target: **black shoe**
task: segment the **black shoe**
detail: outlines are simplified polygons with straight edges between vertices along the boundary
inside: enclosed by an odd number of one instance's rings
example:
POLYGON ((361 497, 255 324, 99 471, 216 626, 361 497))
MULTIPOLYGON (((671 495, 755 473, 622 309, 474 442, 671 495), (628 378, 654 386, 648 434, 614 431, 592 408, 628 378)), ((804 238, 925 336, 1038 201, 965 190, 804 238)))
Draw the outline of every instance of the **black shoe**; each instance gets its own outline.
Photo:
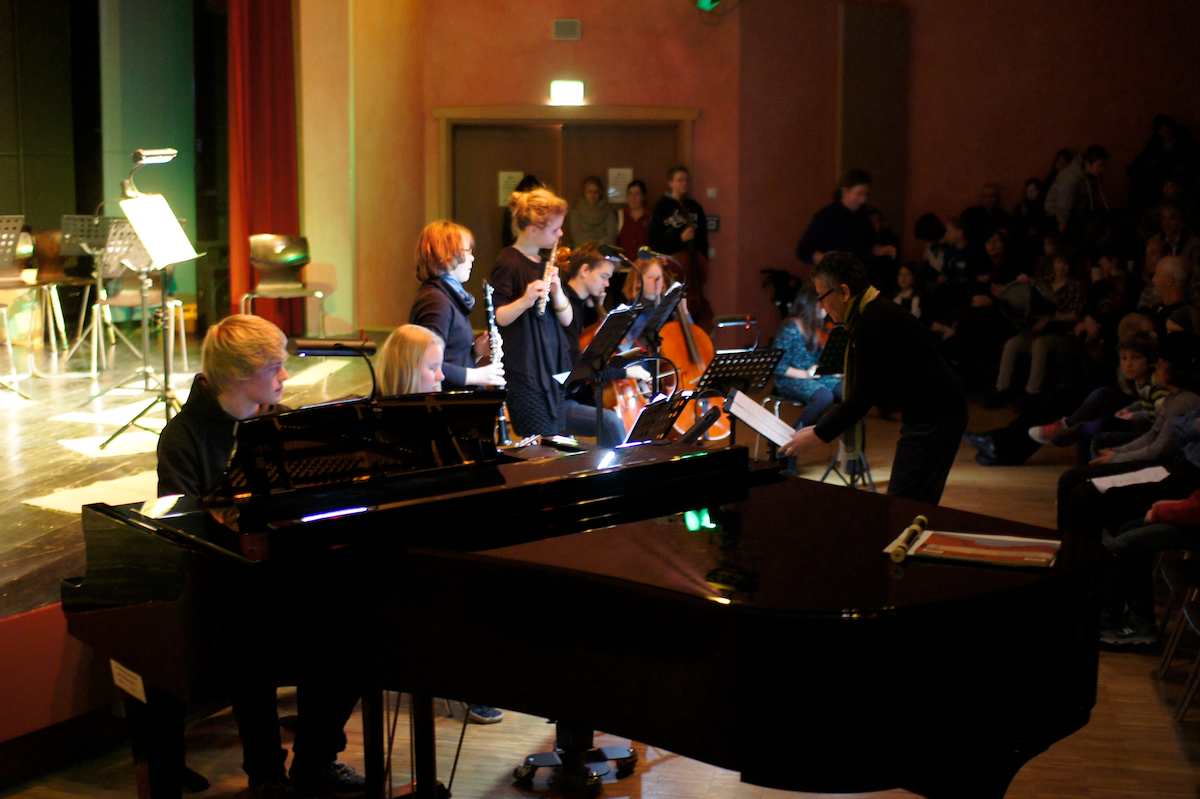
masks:
POLYGON ((181 784, 183 792, 191 794, 204 792, 210 788, 210 781, 203 775, 184 765, 181 776, 181 784))
POLYGON ((294 764, 289 774, 292 784, 301 797, 357 797, 365 794, 365 778, 350 766, 336 761, 312 767, 301 764, 299 768, 294 764))

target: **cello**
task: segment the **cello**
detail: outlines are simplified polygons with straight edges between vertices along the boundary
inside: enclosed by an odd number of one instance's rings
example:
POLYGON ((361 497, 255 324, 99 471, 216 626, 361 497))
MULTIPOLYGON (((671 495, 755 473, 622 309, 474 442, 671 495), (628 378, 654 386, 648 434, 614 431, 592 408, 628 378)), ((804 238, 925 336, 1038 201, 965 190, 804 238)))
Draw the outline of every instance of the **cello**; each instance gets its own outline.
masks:
MULTIPOLYGON (((605 408, 613 409, 621 419, 627 433, 631 431, 641 411, 649 403, 639 388, 635 378, 624 377, 610 381, 603 391, 603 404, 605 408)), ((602 302, 596 302, 600 315, 597 321, 582 331, 579 346, 581 351, 586 349, 603 323, 608 311, 602 302)))
MULTIPOLYGON (((713 357, 715 351, 711 339, 705 331, 694 323, 687 309, 686 301, 681 301, 676 310, 676 318, 662 327, 660 353, 676 365, 678 372, 677 384, 678 390, 693 390, 713 357)), ((723 398, 704 398, 690 400, 674 424, 675 431, 683 434, 711 407, 723 408, 723 398)), ((730 422, 723 413, 705 432, 703 438, 710 441, 720 440, 730 436, 730 422)))

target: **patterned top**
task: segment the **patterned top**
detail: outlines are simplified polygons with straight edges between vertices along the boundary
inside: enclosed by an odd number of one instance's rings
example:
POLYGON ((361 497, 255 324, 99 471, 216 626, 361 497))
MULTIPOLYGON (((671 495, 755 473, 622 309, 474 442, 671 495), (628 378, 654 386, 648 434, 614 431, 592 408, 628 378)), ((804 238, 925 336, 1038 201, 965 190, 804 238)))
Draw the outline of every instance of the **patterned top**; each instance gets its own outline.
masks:
POLYGON ((809 378, 796 378, 786 377, 787 368, 809 369, 816 364, 821 354, 820 345, 812 350, 808 349, 804 335, 799 326, 793 319, 787 319, 783 324, 775 339, 775 347, 783 351, 783 355, 776 368, 775 377, 775 394, 800 402, 808 402, 817 391, 823 388, 835 391, 839 389, 841 384, 841 376, 824 376, 809 378))

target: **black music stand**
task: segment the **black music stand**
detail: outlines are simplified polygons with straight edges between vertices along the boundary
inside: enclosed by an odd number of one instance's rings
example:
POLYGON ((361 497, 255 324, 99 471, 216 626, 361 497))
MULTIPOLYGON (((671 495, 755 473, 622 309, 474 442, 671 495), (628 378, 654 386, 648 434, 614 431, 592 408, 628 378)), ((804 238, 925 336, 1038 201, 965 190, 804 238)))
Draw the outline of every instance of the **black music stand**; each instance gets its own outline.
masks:
POLYGON ((652 394, 657 396, 660 391, 658 363, 660 359, 661 343, 661 329, 674 314, 680 302, 685 296, 686 284, 677 282, 662 294, 657 305, 651 306, 641 313, 647 314, 647 321, 638 335, 647 343, 648 359, 652 360, 653 367, 651 371, 652 381, 652 394))
MULTIPOLYGON (((781 349, 766 349, 720 353, 715 355, 699 380, 691 398, 700 398, 707 394, 723 396, 727 402, 734 391, 748 393, 763 389, 773 376, 776 367, 783 354, 781 349)), ((736 443, 736 418, 727 412, 730 420, 730 447, 736 443)))
MULTIPOLYGON (((85 339, 90 337, 92 341, 91 366, 89 374, 94 377, 98 373, 97 358, 101 368, 107 369, 107 353, 101 343, 105 337, 102 329, 105 324, 109 325, 107 339, 115 344, 115 334, 120 332, 105 315, 103 266, 109 246, 109 235, 115 218, 86 215, 62 215, 62 255, 88 256, 93 259, 94 284, 87 288, 92 300, 90 321, 65 354, 64 363, 69 361, 85 339)), ((119 241, 114 239, 112 249, 117 260, 108 259, 110 263, 118 263, 133 242, 125 235, 123 250, 119 241)), ((85 307, 89 298, 86 294, 83 301, 85 307)))
POLYGON ((644 406, 626 438, 625 443, 650 442, 664 440, 673 428, 675 422, 691 398, 682 392, 677 392, 670 397, 663 397, 644 406))
POLYGON ((604 408, 603 401, 604 373, 617 364, 612 363, 614 356, 642 309, 642 305, 635 305, 625 309, 611 312, 605 318, 589 345, 582 353, 564 383, 567 388, 579 383, 592 383, 596 409, 596 436, 598 447, 601 433, 604 408))

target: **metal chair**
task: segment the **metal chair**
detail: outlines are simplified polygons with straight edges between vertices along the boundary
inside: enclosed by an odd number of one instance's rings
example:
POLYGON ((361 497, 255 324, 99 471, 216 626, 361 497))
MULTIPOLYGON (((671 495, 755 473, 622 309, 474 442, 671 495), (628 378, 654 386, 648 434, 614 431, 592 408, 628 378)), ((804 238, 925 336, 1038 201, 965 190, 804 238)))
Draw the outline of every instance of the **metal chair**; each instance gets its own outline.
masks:
POLYGON ((303 280, 302 269, 311 261, 307 237, 273 234, 256 234, 250 236, 250 259, 258 277, 256 287, 242 296, 240 304, 242 314, 252 314, 255 298, 285 299, 314 297, 318 302, 318 333, 320 337, 325 337, 325 319, 324 300, 326 293, 320 289, 309 288, 303 280))
MULTIPOLYGON (((786 406, 798 409, 802 412, 806 406, 803 402, 778 395, 773 394, 765 398, 762 402, 763 406, 772 410, 777 418, 781 418, 781 410, 783 406, 786 406)), ((763 436, 757 435, 755 439, 755 443, 753 455, 753 459, 758 460, 759 446, 763 436)))
MULTIPOLYGON (((163 345, 178 346, 184 372, 189 371, 185 323, 185 314, 182 300, 164 295, 163 284, 165 271, 149 273, 153 284, 148 296, 148 304, 150 308, 161 308, 163 314, 170 314, 173 322, 173 334, 175 340, 163 345)), ((108 284, 111 295, 104 302, 108 308, 141 308, 141 279, 138 274, 126 269, 117 282, 113 281, 108 284)), ((164 326, 164 332, 170 328, 164 326)))

